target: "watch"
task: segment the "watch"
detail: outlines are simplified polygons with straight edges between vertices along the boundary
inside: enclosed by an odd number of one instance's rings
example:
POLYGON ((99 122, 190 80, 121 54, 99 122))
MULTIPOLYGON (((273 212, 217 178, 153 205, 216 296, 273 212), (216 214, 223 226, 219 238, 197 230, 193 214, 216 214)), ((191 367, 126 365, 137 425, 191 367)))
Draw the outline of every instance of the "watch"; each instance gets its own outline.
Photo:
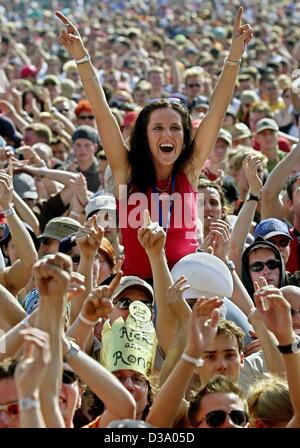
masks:
POLYGON ((295 336, 295 339, 293 343, 292 344, 284 345, 278 345, 277 347, 279 351, 283 354, 287 354, 294 353, 298 352, 300 349, 300 338, 299 336, 295 336))
POLYGON ((232 260, 227 260, 226 264, 228 268, 230 271, 231 272, 235 270, 236 269, 235 264, 232 260))
POLYGON ((260 198, 259 197, 254 195, 250 193, 248 193, 246 197, 246 201, 250 201, 253 200, 258 202, 260 198))

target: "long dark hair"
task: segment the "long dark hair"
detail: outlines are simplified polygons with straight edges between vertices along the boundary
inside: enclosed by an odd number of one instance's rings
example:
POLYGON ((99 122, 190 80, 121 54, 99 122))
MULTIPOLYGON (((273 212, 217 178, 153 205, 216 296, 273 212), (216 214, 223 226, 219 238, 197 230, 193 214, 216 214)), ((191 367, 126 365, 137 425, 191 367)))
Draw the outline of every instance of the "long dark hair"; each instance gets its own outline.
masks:
POLYGON ((128 189, 129 193, 136 191, 146 193, 149 187, 155 185, 156 181, 156 175, 155 168, 151 153, 147 136, 147 128, 151 114, 154 110, 166 108, 172 109, 180 114, 182 121, 184 135, 182 152, 176 161, 173 168, 173 173, 177 172, 191 159, 192 153, 192 123, 188 111, 180 101, 173 101, 173 99, 159 99, 149 102, 142 110, 138 116, 131 134, 129 143, 130 149, 128 158, 131 169, 131 178, 129 182, 128 189))

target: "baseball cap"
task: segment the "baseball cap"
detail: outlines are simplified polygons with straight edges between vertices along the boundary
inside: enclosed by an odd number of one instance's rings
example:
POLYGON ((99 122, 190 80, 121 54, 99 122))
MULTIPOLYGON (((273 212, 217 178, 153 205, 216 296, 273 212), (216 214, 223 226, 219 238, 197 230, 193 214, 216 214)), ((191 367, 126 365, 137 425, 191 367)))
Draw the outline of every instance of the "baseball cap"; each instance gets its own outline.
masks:
POLYGON ((252 133, 248 126, 244 123, 239 122, 234 125, 232 130, 231 132, 232 136, 232 140, 242 139, 244 138, 251 137, 252 135, 252 133))
POLYGON ((91 198, 86 206, 85 210, 86 214, 86 218, 87 218, 95 212, 99 211, 100 210, 112 210, 112 211, 116 210, 116 203, 115 198, 113 195, 107 194, 103 193, 105 194, 99 194, 91 198))
POLYGON ((35 76, 38 72, 39 70, 34 65, 30 64, 27 64, 23 66, 20 72, 20 77, 22 78, 26 78, 31 76, 35 76))
POLYGON ((246 90, 242 92, 241 91, 240 100, 242 104, 251 104, 258 101, 259 99, 258 95, 253 91, 251 90, 246 90))
POLYGON ((259 237, 263 237, 265 239, 271 238, 278 235, 283 235, 287 237, 292 240, 292 238, 289 233, 288 225, 285 222, 275 218, 270 218, 268 219, 262 220, 255 228, 254 232, 254 236, 255 240, 259 237))
POLYGON ((218 138, 221 139, 225 140, 228 144, 228 145, 232 146, 232 138, 231 134, 227 131, 225 129, 221 128, 219 133, 218 138))
POLYGON ((22 199, 37 199, 38 195, 33 177, 26 173, 17 173, 13 175, 13 185, 16 192, 22 199))
POLYGON ((235 119, 237 116, 237 111, 235 107, 231 105, 230 105, 227 110, 226 113, 226 115, 230 115, 234 117, 235 119))
POLYGON ((154 300, 154 293, 152 287, 147 282, 136 276, 123 276, 119 285, 115 290, 112 296, 113 301, 125 290, 132 287, 139 289, 141 289, 147 292, 149 297, 153 302, 154 300))
POLYGON ((179 260, 172 268, 171 273, 173 280, 177 281, 183 274, 190 286, 183 294, 183 299, 197 298, 201 295, 208 297, 212 297, 216 296, 223 297, 231 297, 233 290, 233 283, 231 274, 225 263, 215 256, 204 252, 196 252, 188 255, 179 260))
POLYGON ((52 74, 49 74, 45 76, 42 82, 43 86, 44 85, 47 83, 51 82, 55 85, 60 85, 60 81, 58 77, 57 76, 52 74))
MULTIPOLYGON (((32 239, 36 249, 38 250, 40 243, 38 239, 31 226, 25 222, 23 220, 22 223, 29 233, 32 239)), ((11 235, 9 227, 7 224, 5 224, 3 230, 3 235, 0 241, 0 245, 6 244, 11 238, 11 235)))
POLYGON ((72 140, 73 144, 77 139, 87 139, 91 141, 93 142, 91 143, 99 144, 100 141, 98 133, 95 129, 90 126, 86 125, 83 125, 76 128, 72 135, 72 140))
POLYGON ((256 133, 262 132, 263 131, 267 129, 273 130, 275 131, 279 131, 279 128, 275 120, 268 118, 264 118, 260 120, 259 120, 256 125, 256 133))
POLYGON ((5 116, 1 116, 0 119, 0 134, 3 138, 8 140, 12 140, 16 146, 19 146, 23 137, 22 138, 22 134, 18 132, 14 123, 11 119, 5 116))
POLYGON ((46 238, 50 238, 55 239, 60 241, 66 237, 78 231, 81 226, 79 222, 71 218, 67 217, 57 217, 50 220, 47 224, 45 228, 43 233, 38 237, 39 239, 46 238))

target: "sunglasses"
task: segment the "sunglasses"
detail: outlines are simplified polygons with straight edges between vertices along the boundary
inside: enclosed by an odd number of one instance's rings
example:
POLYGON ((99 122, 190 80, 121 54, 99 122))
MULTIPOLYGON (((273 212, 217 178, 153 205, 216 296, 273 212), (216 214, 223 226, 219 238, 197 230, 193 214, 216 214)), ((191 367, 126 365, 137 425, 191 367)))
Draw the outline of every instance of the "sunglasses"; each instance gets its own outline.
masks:
MULTIPOLYGON (((117 306, 120 309, 128 310, 129 308, 129 306, 134 302, 130 299, 125 297, 121 298, 120 298, 114 301, 113 304, 117 306)), ((152 312, 153 309, 153 304, 150 302, 143 302, 143 299, 139 300, 144 303, 152 312)))
POLYGON ((269 241, 275 245, 278 246, 282 247, 286 247, 290 244, 290 240, 289 239, 285 239, 275 240, 270 239, 267 241, 269 241))
MULTIPOLYGON (((143 376, 138 374, 134 374, 134 375, 130 377, 131 380, 134 385, 139 386, 144 386, 148 384, 147 379, 143 376)), ((125 383, 128 378, 118 374, 116 374, 117 379, 123 384, 125 383)))
POLYGON ((13 415, 15 416, 19 414, 19 405, 18 401, 14 402, 13 402, 5 404, 0 404, 0 412, 5 412, 6 414, 13 415))
POLYGON ((78 377, 75 372, 69 371, 64 370, 63 372, 62 379, 62 383, 65 384, 73 384, 76 380, 77 382, 78 377))
POLYGON ((78 119, 85 120, 92 120, 96 117, 93 115, 86 115, 84 116, 78 116, 78 119))
POLYGON ((263 270, 265 265, 266 265, 269 270, 275 270, 275 269, 280 267, 281 263, 280 260, 272 259, 269 260, 265 262, 258 261, 249 266, 249 269, 253 272, 259 272, 263 270))
POLYGON ((201 84, 197 83, 190 83, 192 84, 187 84, 187 86, 188 88, 201 87, 201 84))
POLYGON ((223 425, 226 420, 227 416, 229 416, 231 421, 236 425, 241 427, 245 427, 249 419, 248 415, 245 411, 239 410, 232 410, 229 412, 222 410, 215 410, 217 411, 212 411, 207 414, 203 419, 199 421, 195 427, 197 427, 205 420, 207 425, 212 428, 217 428, 223 425))

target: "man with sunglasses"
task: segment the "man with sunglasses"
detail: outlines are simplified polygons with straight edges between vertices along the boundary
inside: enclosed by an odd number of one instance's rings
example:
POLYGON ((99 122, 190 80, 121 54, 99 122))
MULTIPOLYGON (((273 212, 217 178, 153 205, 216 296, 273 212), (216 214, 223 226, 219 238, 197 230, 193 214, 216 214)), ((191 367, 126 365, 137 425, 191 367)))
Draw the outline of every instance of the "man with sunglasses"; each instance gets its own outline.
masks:
POLYGON ((191 427, 204 428, 244 428, 249 426, 248 422, 249 420, 247 402, 243 399, 241 391, 239 387, 229 379, 221 375, 219 375, 210 379, 206 385, 199 390, 197 394, 191 402, 189 407, 188 416, 191 427))
POLYGON ((252 244, 247 247, 242 256, 242 280, 251 298, 253 298, 254 292, 254 283, 259 281, 259 277, 263 277, 266 281, 268 285, 272 285, 278 288, 285 286, 287 284, 285 268, 280 252, 275 245, 259 237, 252 244))

